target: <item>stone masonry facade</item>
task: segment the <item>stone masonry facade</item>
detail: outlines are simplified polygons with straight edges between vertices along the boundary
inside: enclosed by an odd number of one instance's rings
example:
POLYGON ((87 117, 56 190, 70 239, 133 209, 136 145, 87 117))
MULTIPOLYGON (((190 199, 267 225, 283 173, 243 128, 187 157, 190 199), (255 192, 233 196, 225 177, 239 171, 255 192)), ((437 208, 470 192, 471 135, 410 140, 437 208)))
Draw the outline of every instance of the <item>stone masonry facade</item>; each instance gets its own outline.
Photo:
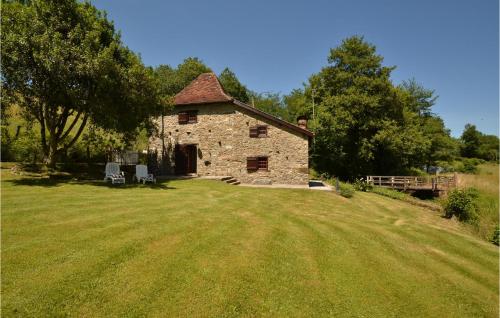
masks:
MULTIPOLYGON (((196 167, 196 175, 201 176, 231 176, 246 184, 290 184, 307 185, 309 180, 308 167, 308 155, 309 137, 300 132, 229 102, 204 104, 178 105, 164 117, 164 142, 167 155, 159 159, 169 163, 169 172, 173 173, 175 145, 196 145, 197 150, 196 167), (268 158, 268 170, 247 171, 247 158, 264 156, 268 158), (182 111, 197 111, 197 123, 179 124, 178 113, 182 111), (267 137, 259 138, 251 138, 249 134, 250 127, 258 125, 267 125, 267 137)), ((157 149, 158 153, 162 154, 161 128, 158 134, 150 140, 150 148, 157 149)), ((157 127, 161 126, 161 117, 157 121, 157 127)))

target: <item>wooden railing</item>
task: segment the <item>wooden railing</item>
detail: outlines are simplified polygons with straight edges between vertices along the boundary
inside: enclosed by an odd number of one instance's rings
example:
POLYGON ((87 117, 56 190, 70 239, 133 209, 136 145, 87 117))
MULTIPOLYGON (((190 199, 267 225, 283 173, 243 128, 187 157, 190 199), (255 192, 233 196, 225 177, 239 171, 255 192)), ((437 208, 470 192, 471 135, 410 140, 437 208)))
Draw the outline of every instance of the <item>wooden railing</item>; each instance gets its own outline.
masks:
POLYGON ((451 176, 388 176, 367 176, 366 182, 372 185, 403 190, 426 190, 441 191, 456 187, 456 175, 451 176))

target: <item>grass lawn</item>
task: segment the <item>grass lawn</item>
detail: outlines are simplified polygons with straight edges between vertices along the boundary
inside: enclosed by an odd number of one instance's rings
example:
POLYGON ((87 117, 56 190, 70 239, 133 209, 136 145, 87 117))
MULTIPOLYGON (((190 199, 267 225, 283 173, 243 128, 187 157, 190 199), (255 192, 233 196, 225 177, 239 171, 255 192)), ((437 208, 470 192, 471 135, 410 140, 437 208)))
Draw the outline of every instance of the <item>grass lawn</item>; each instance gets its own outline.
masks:
POLYGON ((217 181, 197 180, 172 181, 155 186, 111 187, 98 183, 49 182, 40 179, 16 176, 2 169, 2 316, 48 316, 127 317, 146 316, 249 316, 466 317, 498 317, 499 252, 496 246, 473 236, 455 221, 442 218, 436 213, 371 193, 358 193, 351 199, 320 191, 248 188, 228 185, 217 181))

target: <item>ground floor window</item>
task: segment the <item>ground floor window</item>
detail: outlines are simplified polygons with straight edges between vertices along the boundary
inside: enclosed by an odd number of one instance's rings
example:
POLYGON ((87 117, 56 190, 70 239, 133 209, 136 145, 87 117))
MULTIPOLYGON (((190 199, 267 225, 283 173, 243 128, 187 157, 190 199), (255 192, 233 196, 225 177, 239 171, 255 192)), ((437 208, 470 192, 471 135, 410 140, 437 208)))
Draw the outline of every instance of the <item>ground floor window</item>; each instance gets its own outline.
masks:
POLYGON ((263 157, 248 157, 247 160, 247 170, 250 171, 255 171, 260 170, 267 171, 268 169, 268 157, 261 156, 263 157))

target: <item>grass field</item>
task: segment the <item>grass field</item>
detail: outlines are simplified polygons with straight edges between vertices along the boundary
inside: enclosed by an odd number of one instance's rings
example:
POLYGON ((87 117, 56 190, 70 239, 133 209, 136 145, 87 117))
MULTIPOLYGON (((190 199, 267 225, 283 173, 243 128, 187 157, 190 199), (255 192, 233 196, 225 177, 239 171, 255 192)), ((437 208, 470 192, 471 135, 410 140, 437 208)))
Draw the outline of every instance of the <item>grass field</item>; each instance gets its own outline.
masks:
POLYGON ((484 164, 479 166, 479 174, 460 174, 458 179, 460 187, 473 187, 479 190, 479 197, 477 201, 480 215, 479 222, 476 226, 473 226, 473 230, 478 233, 479 236, 487 240, 491 238, 495 227, 499 222, 499 164, 484 164))
POLYGON ((227 185, 217 181, 197 180, 172 181, 154 186, 112 187, 97 183, 50 182, 46 180, 16 176, 2 169, 2 317, 79 316, 83 317, 196 316, 274 316, 425 317, 498 317, 499 252, 496 246, 472 236, 459 223, 442 218, 436 213, 371 193, 358 193, 351 199, 320 191, 248 188, 227 185))

